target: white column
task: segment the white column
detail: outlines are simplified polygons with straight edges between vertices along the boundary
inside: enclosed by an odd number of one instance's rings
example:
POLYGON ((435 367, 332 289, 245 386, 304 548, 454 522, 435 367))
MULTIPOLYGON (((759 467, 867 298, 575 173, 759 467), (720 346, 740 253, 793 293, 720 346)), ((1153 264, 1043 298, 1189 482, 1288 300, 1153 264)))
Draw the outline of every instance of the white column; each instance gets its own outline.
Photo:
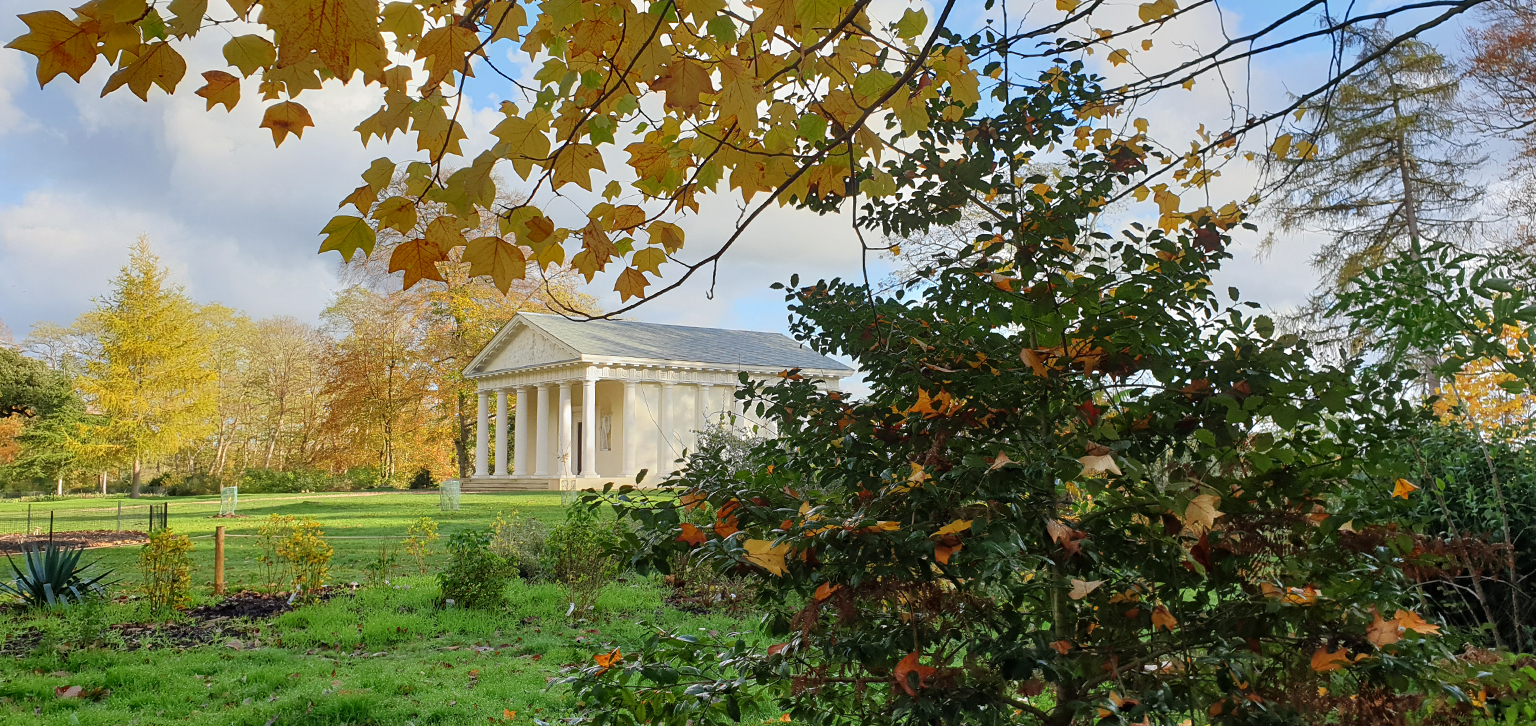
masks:
POLYGON ((672 411, 672 404, 674 383, 670 381, 662 381, 660 387, 658 423, 659 425, 657 474, 664 474, 670 472, 675 455, 672 449, 673 436, 672 411))
POLYGON ((621 476, 632 477, 636 474, 636 445, 637 434, 635 421, 637 404, 636 389, 636 383, 632 380, 625 380, 624 385, 622 451, 622 471, 621 476))
POLYGON ((477 437, 476 444, 476 454, 475 477, 487 476, 489 427, 488 415, 489 401, 489 391, 478 391, 477 437))
POLYGON ((696 408, 696 419, 697 429, 701 431, 708 427, 713 384, 708 383, 702 383, 697 385, 696 408))
POLYGON ((507 393, 506 389, 497 389, 496 394, 496 427, 495 450, 495 475, 500 476, 506 476, 510 473, 507 468, 508 450, 508 430, 509 426, 507 393))
POLYGON ((513 462, 515 475, 529 475, 528 457, 530 452, 527 440, 527 431, 529 424, 529 408, 533 403, 530 393, 534 390, 530 388, 513 388, 515 398, 515 417, 513 462))
POLYGON ((596 449, 596 411, 597 407, 595 383, 596 379, 588 376, 583 382, 582 401, 583 406, 582 423, 582 450, 580 475, 584 477, 598 476, 595 471, 596 449))
POLYGON ((550 470, 550 409, 551 384, 543 384, 538 387, 536 447, 537 451, 537 460, 535 476, 549 476, 550 470))
POLYGON ((571 459, 572 448, 571 443, 573 430, 572 421, 572 384, 568 381, 559 383, 559 422, 557 452, 557 473, 561 476, 570 476, 572 472, 571 459))

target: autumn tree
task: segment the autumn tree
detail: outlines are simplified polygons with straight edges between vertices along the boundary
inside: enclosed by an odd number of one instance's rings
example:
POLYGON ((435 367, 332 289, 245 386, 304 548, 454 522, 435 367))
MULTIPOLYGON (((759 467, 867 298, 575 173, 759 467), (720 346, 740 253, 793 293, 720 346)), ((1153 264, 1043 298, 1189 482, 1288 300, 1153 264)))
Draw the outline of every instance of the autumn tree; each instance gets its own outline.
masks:
MULTIPOLYGON (((258 91, 266 105, 261 124, 279 145, 315 124, 299 94, 318 95, 353 81, 369 87, 381 104, 355 126, 363 143, 405 135, 418 151, 416 160, 377 159, 363 175, 363 185, 339 198, 356 208, 326 223, 321 251, 370 255, 378 240, 373 222, 411 229, 411 207, 436 202, 450 211, 389 253, 389 268, 403 271, 405 285, 428 278, 457 250, 503 287, 524 275, 529 259, 545 270, 567 263, 589 278, 607 271, 623 302, 656 295, 663 270, 672 270, 662 291, 711 268, 770 204, 793 204, 825 212, 858 200, 897 200, 906 184, 891 172, 912 149, 910 141, 945 123, 979 123, 998 92, 1040 84, 1038 69, 1057 58, 1104 59, 1125 75, 1097 107, 1080 109, 1084 143, 1125 123, 1122 113, 1161 94, 1180 92, 1266 54, 1320 37, 1333 41, 1380 21, 1401 22, 1406 30, 1380 46, 1383 52, 1488 0, 1390 4, 1377 12, 1337 16, 1324 2, 1281 3, 1247 32, 1165 63, 1148 54, 1160 32, 1203 32, 1215 0, 1182 7, 1174 0, 1158 0, 1127 7, 1095 0, 1059 0, 1053 7, 1003 0, 968 9, 949 2, 889 11, 863 0, 757 0, 750 4, 608 0, 574 3, 299 0, 225 4, 104 0, 68 14, 51 10, 24 14, 28 31, 9 46, 37 57, 37 80, 45 85, 62 74, 78 81, 103 56, 113 69, 103 93, 124 89, 147 100, 155 86, 168 93, 186 88, 187 62, 179 50, 213 26, 238 29, 222 48, 228 69, 206 69, 196 93, 214 107, 232 108, 258 91), (684 258, 683 218, 721 194, 738 194, 743 209, 730 233, 684 258), (461 120, 480 83, 505 101, 489 148, 472 145, 461 120), (512 78, 496 59, 524 51, 537 68, 530 78, 512 78), (518 202, 503 205, 498 174, 515 174, 518 202), (397 173, 412 180, 409 195, 388 190, 397 173), (498 219, 494 235, 482 235, 483 212, 498 219)), ((1194 142, 1177 138, 1150 145, 1158 161, 1132 181, 1166 211, 1181 186, 1203 187, 1236 152, 1243 134, 1273 125, 1299 106, 1313 106, 1341 81, 1372 70, 1370 57, 1336 68, 1276 107, 1232 115, 1237 121, 1194 142)), ((971 190, 943 207, 950 211, 991 190, 971 190)))
POLYGON ((114 280, 110 294, 98 300, 90 317, 99 338, 100 356, 87 362, 77 384, 87 401, 108 418, 102 437, 119 447, 124 461, 131 464, 132 496, 139 496, 143 460, 173 453, 184 444, 210 430, 216 403, 214 387, 218 374, 209 367, 209 344, 199 323, 197 306, 168 277, 168 273, 142 237, 132 248, 129 261, 114 280))
MULTIPOLYGON (((504 259, 483 256, 489 250, 501 249, 492 244, 500 222, 491 214, 479 214, 478 226, 468 235, 479 242, 473 247, 451 249, 444 259, 423 271, 419 280, 407 277, 416 273, 396 266, 394 251, 426 233, 439 219, 454 218, 443 202, 425 202, 391 211, 379 204, 359 210, 370 214, 377 239, 375 255, 358 255, 343 264, 342 279, 362 284, 381 295, 418 297, 425 358, 438 380, 431 390, 445 400, 440 411, 451 411, 452 442, 459 477, 471 475, 477 410, 475 385, 463 378, 463 368, 517 312, 561 312, 590 315, 599 311, 594 300, 576 290, 576 272, 566 265, 540 266, 537 262, 515 257, 504 259), (499 265, 521 266, 522 274, 514 275, 504 270, 499 276, 490 274, 499 265), (402 291, 400 276, 406 276, 406 290, 402 291)), ((392 197, 421 193, 427 180, 397 174, 385 195, 392 197)), ((504 207, 519 200, 503 195, 497 202, 504 207)))
POLYGON ((319 428, 326 414, 329 365, 334 345, 318 328, 291 317, 278 317, 256 322, 247 349, 248 357, 246 378, 242 381, 244 398, 252 408, 253 434, 260 443, 259 464, 265 468, 315 464, 319 428))
POLYGON ((1522 159, 1527 167, 1536 160, 1536 4, 1528 0, 1495 0, 1482 6, 1478 14, 1478 23, 1467 30, 1466 38, 1470 53, 1466 65, 1466 73, 1478 92, 1469 120, 1508 135, 1518 141, 1522 159))

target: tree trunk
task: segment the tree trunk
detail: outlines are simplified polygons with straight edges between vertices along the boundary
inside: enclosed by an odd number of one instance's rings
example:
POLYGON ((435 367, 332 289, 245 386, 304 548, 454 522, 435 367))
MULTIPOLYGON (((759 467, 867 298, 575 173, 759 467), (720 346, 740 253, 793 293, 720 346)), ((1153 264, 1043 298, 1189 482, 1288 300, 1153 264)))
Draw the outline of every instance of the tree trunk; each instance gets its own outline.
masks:
POLYGON ((101 472, 99 476, 100 488, 100 492, 103 496, 107 494, 108 478, 107 472, 101 472))
POLYGON ((141 460, 136 456, 132 466, 130 498, 136 499, 140 497, 141 493, 141 460))
POLYGON ((63 496, 64 492, 64 482, 62 474, 57 477, 57 487, 56 492, 57 496, 63 496))

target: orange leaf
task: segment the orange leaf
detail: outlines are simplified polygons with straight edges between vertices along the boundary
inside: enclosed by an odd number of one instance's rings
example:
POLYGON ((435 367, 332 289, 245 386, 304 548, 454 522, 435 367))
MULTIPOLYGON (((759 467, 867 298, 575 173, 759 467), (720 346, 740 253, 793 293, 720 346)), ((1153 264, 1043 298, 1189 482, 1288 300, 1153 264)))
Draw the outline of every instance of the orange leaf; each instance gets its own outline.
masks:
POLYGON ((1049 644, 1050 647, 1061 655, 1065 655, 1072 649, 1072 642, 1065 640, 1058 640, 1049 644))
POLYGON ((1039 353, 1032 349, 1026 348, 1020 352, 1021 360, 1030 367, 1036 376, 1041 377, 1048 377, 1049 371, 1039 353))
POLYGON ((632 267, 628 267, 623 270, 615 283, 614 290, 620 293, 622 303, 633 297, 638 298, 645 298, 645 289, 650 283, 643 273, 632 267))
POLYGON ((1400 478, 1396 480, 1393 493, 1393 497, 1407 499, 1411 493, 1419 488, 1415 485, 1405 479, 1400 478))
POLYGON ((503 714, 505 719, 510 720, 515 719, 516 715, 516 711, 512 711, 505 708, 503 714))
POLYGON ((694 547, 702 545, 707 539, 707 535, 692 524, 688 523, 682 523, 681 528, 682 533, 674 539, 694 547))
POLYGON ((817 588, 814 594, 815 601, 824 601, 842 587, 840 584, 824 583, 817 588))
POLYGON ((697 492, 691 492, 681 496, 679 500, 682 505, 690 511, 702 507, 707 498, 703 493, 697 492))
POLYGON ((1439 626, 1427 622, 1415 613, 1403 610, 1397 610, 1395 614, 1395 620, 1400 627, 1413 631, 1422 635, 1435 635, 1439 633, 1439 626))
POLYGON ((608 670, 617 663, 622 660, 623 656, 619 648, 616 648, 608 654, 601 654, 594 656, 594 661, 602 668, 597 672, 600 675, 608 670))
POLYGON ((1178 625, 1176 618, 1163 606, 1158 606, 1153 610, 1151 619, 1154 631, 1161 627, 1171 631, 1178 625))
POLYGON ((919 663, 920 654, 914 651, 899 662, 894 673, 897 683, 909 696, 916 696, 916 690, 927 687, 926 680, 934 674, 937 669, 931 666, 924 666, 919 663), (913 673, 918 676, 915 690, 909 678, 913 673))
POLYGON ((957 538, 951 537, 935 544, 935 560, 943 564, 948 564, 952 556, 963 549, 963 545, 957 538), (952 544, 947 544, 948 540, 954 540, 952 544))
POLYGON ((1325 646, 1317 649, 1311 658, 1311 668, 1317 672, 1328 672, 1340 670, 1350 663, 1347 649, 1341 648, 1337 651, 1330 653, 1325 646))

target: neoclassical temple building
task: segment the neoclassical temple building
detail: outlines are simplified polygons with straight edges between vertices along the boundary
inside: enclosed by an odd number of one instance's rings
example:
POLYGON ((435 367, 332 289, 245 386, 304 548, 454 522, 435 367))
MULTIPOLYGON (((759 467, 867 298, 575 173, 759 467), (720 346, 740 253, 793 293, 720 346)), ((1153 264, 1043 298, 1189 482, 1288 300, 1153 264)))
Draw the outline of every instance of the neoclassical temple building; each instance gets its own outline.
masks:
POLYGON ((791 368, 833 390, 853 370, 780 334, 608 320, 577 322, 555 315, 522 313, 514 317, 465 368, 465 376, 476 383, 479 397, 475 475, 462 483, 463 491, 486 491, 600 488, 604 482, 630 483, 641 470, 648 471, 644 484, 655 483, 694 444, 696 433, 709 422, 754 427, 734 396, 743 371, 752 379, 774 378, 791 368))

